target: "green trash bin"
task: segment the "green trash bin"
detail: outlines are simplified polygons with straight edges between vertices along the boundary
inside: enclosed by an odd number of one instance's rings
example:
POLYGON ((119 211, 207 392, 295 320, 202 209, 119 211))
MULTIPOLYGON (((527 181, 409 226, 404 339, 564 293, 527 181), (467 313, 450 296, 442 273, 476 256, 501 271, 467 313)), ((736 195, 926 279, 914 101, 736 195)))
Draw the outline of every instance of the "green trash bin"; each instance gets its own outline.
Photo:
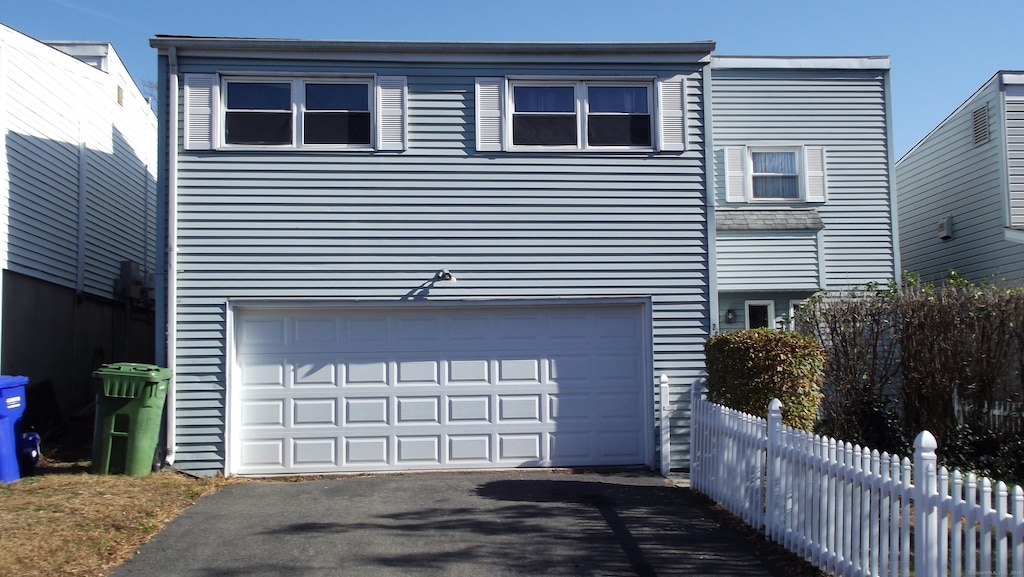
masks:
POLYGON ((97 394, 97 402, 93 449, 93 472, 99 474, 126 474, 134 476, 146 476, 152 471, 163 411, 171 370, 152 365, 129 363, 114 363, 101 366, 92 374, 100 380, 100 389, 97 394))

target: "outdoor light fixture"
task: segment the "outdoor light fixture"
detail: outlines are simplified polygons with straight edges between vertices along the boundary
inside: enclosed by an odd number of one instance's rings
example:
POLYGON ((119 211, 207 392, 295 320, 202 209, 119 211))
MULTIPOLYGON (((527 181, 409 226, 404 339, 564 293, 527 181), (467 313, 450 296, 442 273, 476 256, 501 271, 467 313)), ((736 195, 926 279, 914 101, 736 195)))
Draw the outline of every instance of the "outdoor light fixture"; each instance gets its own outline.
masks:
POLYGON ((736 319, 736 315, 734 310, 732 309, 728 309, 725 315, 725 319, 726 323, 731 323, 735 322, 736 319))
POLYGON ((435 273, 433 281, 446 281, 457 282, 457 278, 447 269, 442 269, 435 273))

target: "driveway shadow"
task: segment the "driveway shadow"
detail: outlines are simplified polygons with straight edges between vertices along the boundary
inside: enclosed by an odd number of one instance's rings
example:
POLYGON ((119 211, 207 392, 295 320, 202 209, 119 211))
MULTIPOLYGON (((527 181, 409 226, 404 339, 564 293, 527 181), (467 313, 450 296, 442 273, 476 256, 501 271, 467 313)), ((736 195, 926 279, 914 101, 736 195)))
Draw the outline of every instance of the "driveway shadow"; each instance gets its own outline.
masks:
POLYGON ((236 577, 242 575, 357 575, 362 576, 423 575, 593 576, 634 575, 646 577, 678 575, 764 576, 785 575, 764 564, 744 534, 720 526, 717 514, 698 496, 649 473, 574 473, 510 472, 401 475, 320 480, 295 483, 249 483, 227 487, 188 510, 141 550, 140 555, 111 574, 115 577, 136 575, 236 577))

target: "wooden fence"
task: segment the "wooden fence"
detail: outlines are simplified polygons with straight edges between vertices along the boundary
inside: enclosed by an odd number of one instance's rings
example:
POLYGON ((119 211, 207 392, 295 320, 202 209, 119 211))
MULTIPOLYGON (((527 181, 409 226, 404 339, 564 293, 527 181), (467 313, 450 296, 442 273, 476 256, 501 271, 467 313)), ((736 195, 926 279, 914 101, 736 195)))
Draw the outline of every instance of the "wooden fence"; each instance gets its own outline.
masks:
POLYGON ((952 577, 1024 575, 1024 492, 1018 485, 1010 493, 1004 483, 937 467, 935 438, 926 430, 917 436, 913 461, 784 426, 781 421, 781 404, 777 399, 770 405, 767 419, 741 413, 707 401, 700 387, 695 387, 692 400, 691 486, 822 570, 841 576, 923 576, 952 577))

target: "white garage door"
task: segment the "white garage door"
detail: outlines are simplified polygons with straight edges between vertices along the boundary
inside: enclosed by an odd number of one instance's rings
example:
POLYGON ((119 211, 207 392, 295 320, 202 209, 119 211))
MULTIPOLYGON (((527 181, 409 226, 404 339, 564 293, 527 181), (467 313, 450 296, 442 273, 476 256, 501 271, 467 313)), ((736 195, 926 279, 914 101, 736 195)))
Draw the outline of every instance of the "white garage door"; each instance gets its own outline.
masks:
POLYGON ((650 462, 651 405, 646 349, 649 336, 642 305, 618 304, 597 306, 431 306, 372 308, 238 308, 235 315, 235 359, 231 393, 232 417, 229 427, 232 474, 322 473, 389 470, 643 464, 650 462))

